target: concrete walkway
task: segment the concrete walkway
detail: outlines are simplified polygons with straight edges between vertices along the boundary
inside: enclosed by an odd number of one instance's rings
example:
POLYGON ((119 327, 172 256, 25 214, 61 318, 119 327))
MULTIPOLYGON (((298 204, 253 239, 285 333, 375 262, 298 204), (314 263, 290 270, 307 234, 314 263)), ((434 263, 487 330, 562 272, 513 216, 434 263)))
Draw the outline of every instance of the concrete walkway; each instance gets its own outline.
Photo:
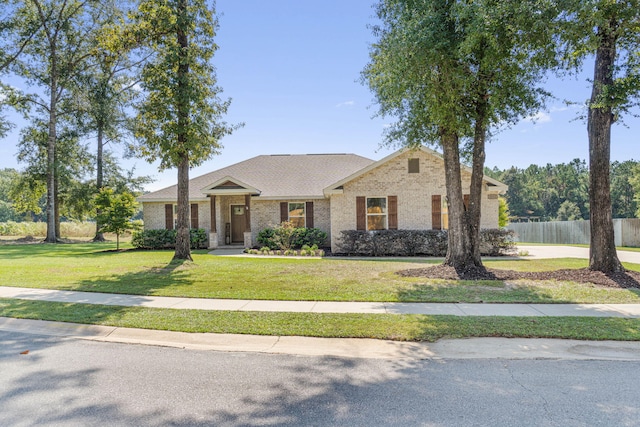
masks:
MULTIPOLYGON (((523 257, 523 259, 534 258, 540 259, 561 258, 578 258, 589 259, 589 248, 556 245, 542 246, 531 246, 521 245, 517 244, 518 251, 524 251, 529 252, 527 256, 523 257)), ((620 261, 625 262, 640 264, 640 252, 626 251, 618 250, 617 254, 620 261)))
POLYGON ((640 304, 545 304, 437 303, 350 302, 308 301, 281 301, 191 298, 144 296, 99 293, 12 287, 0 287, 0 298, 9 298, 30 300, 123 306, 133 306, 178 309, 249 311, 323 313, 353 313, 398 314, 450 315, 461 316, 572 316, 640 318, 640 304))

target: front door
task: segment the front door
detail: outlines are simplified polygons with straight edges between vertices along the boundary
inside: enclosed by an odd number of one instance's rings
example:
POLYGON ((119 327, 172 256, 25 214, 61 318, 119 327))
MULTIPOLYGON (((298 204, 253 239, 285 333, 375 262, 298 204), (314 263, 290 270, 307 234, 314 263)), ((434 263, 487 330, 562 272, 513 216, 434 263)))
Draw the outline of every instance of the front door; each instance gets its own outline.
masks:
POLYGON ((246 214, 244 205, 231 205, 231 243, 244 243, 245 219, 245 214, 246 214))

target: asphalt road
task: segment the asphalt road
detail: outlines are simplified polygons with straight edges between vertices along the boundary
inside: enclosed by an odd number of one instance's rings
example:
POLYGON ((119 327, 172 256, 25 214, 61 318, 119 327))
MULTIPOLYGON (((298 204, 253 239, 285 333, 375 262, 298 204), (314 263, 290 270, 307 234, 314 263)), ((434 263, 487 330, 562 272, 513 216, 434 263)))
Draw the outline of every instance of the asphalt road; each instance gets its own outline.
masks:
POLYGON ((403 360, 359 359, 203 351, 98 342, 0 331, 0 426, 75 426, 110 425, 162 426, 181 425, 241 426, 281 425, 309 426, 640 426, 640 362, 545 360, 403 360))

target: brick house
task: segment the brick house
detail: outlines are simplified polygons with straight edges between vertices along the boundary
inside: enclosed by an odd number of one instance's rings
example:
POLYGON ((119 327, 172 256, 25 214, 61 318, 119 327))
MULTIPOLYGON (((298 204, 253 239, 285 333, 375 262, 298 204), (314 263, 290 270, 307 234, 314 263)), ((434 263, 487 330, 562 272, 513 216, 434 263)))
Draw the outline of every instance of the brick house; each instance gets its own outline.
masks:
MULTIPOLYGON (((438 153, 426 147, 415 149, 402 149, 378 161, 351 154, 285 155, 261 155, 192 179, 190 183, 191 227, 205 229, 209 234, 209 248, 229 245, 254 246, 260 230, 288 220, 299 226, 319 228, 328 233, 331 247, 335 252, 341 230, 410 229, 447 229, 448 218, 445 196, 444 160, 438 153)), ((174 228, 176 219, 177 185, 140 196, 143 207, 145 229, 174 228)), ((498 228, 498 195, 506 191, 507 186, 486 176, 482 192, 481 228, 498 228)), ((471 175, 470 168, 462 167, 463 190, 469 188, 471 175)))

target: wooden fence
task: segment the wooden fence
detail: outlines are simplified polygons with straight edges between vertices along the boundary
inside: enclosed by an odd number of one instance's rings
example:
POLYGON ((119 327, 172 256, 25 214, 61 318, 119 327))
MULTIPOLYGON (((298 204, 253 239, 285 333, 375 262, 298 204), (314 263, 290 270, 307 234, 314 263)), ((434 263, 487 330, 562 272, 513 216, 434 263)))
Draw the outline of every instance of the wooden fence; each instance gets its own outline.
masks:
MULTIPOLYGON (((507 229, 512 230, 516 233, 516 240, 520 242, 564 244, 590 244, 590 224, 588 220, 582 221, 558 221, 544 222, 512 223, 507 226, 507 229)), ((616 246, 640 247, 640 219, 614 219, 614 233, 616 246)))

